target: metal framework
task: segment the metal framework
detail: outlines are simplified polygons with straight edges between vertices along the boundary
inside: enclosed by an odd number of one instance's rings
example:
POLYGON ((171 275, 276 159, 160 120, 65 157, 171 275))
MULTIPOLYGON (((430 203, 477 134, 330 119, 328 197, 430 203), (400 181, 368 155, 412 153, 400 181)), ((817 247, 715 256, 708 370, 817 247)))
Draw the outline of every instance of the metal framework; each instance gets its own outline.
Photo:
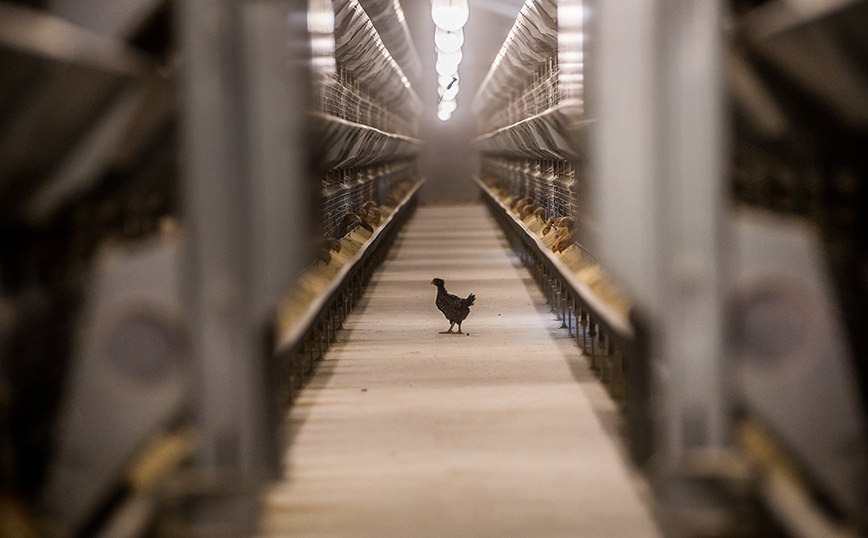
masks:
POLYGON ((339 65, 333 82, 329 81, 323 84, 320 105, 320 110, 323 114, 344 120, 349 122, 372 127, 382 131, 407 136, 414 136, 415 130, 411 123, 373 100, 357 81, 339 65))
POLYGON ((480 166, 481 176, 495 178, 503 185, 507 185, 514 198, 529 197, 535 206, 544 208, 547 216, 558 218, 573 215, 577 192, 576 166, 568 161, 561 160, 557 161, 490 157, 483 160, 480 166))
POLYGON ((413 179, 418 177, 416 162, 412 160, 386 163, 369 167, 336 169, 329 171, 323 185, 324 200, 321 207, 322 229, 323 235, 339 238, 340 223, 345 215, 356 210, 370 199, 382 205, 394 187, 404 181, 413 179))
POLYGON ((721 462, 729 444, 723 346, 723 284, 720 272, 723 159, 720 6, 714 1, 685 6, 665 2, 625 0, 595 3, 562 0, 555 5, 540 1, 526 4, 477 95, 475 106, 485 133, 477 139, 483 181, 509 187, 514 197, 526 195, 549 212, 559 184, 572 203, 559 205, 578 218, 592 252, 636 295, 632 315, 606 324, 606 306, 594 300, 591 290, 572 284, 573 272, 560 265, 490 192, 488 198, 493 211, 516 238, 525 259, 565 320, 573 317, 572 307, 619 356, 618 364, 629 372, 617 393, 626 395, 631 453, 642 464, 654 453, 665 497, 680 498, 681 479, 690 482, 695 454, 718 454, 721 462), (593 42, 602 53, 592 58, 594 81, 589 99, 599 122, 586 119, 585 85, 588 12, 594 15, 593 42), (573 163, 569 183, 545 172, 521 158, 559 158, 573 163), (591 150, 594 178, 588 178, 591 150), (508 94, 504 86, 523 89, 508 94))
POLYGON ((367 3, 377 9, 378 24, 400 51, 400 62, 393 58, 357 0, 205 0, 155 1, 57 0, 40 9, 0 2, 1 106, 6 121, 0 126, 0 263, 4 272, 0 293, 0 381, 5 387, 7 371, 20 372, 35 394, 0 401, 3 477, 21 474, 21 483, 2 484, 31 505, 61 535, 139 536, 156 527, 159 534, 191 536, 247 536, 255 531, 261 487, 280 470, 279 396, 281 389, 298 388, 307 375, 280 377, 300 364, 298 351, 316 343, 323 353, 322 327, 344 317, 415 203, 418 99, 402 70, 419 71, 397 1, 367 3), (280 300, 313 261, 312 237, 336 235, 340 219, 369 200, 394 206, 373 236, 285 336, 274 334, 280 300), (7 413, 11 408, 16 423, 33 422, 13 432, 12 459, 6 459, 7 413), (28 350, 6 356, 7 338, 28 350), (7 303, 21 321, 8 325, 7 303), (276 357, 274 345, 280 336, 284 346, 276 357), (34 309, 27 293, 40 296, 34 309))
MULTIPOLYGON (((321 1, 311 7, 311 16, 324 23, 312 30, 313 43, 331 42, 333 46, 314 46, 315 57, 319 49, 322 56, 313 63, 315 76, 314 97, 319 114, 315 118, 313 128, 313 152, 317 159, 317 173, 323 174, 319 190, 322 200, 320 213, 321 233, 327 236, 337 236, 339 223, 346 213, 356 211, 368 199, 382 204, 390 188, 418 173, 414 161, 422 142, 416 139, 420 102, 402 69, 384 45, 373 22, 357 0, 321 1)), ((419 67, 413 63, 412 45, 403 41, 400 21, 385 17, 377 4, 381 27, 392 29, 390 39, 400 45, 405 66, 412 69, 419 67)), ((400 4, 390 5, 392 10, 400 9, 400 4)))
POLYGON ((652 354, 659 435, 655 435, 658 450, 673 469, 684 468, 693 452, 729 447, 728 409, 723 349, 723 285, 721 273, 724 146, 723 142, 721 5, 713 1, 676 7, 665 2, 636 2, 624 0, 599 5, 599 47, 607 52, 599 58, 596 100, 600 115, 595 147, 599 177, 595 185, 595 205, 598 209, 600 255, 635 294, 639 307, 654 316, 656 342, 652 354))
POLYGON ((563 94, 563 89, 559 84, 559 78, 560 70, 557 61, 557 55, 553 54, 531 75, 525 88, 512 99, 503 107, 481 118, 481 131, 487 133, 508 126, 544 112, 558 104, 568 95, 563 94))

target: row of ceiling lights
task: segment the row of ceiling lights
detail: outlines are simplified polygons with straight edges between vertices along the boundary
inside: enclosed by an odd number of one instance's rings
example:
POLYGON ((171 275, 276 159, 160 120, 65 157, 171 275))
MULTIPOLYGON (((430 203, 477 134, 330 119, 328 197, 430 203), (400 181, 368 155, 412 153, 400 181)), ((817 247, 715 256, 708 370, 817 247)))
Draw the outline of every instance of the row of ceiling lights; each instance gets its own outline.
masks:
POLYGON ((449 120, 457 105, 456 98, 459 88, 458 67, 462 58, 461 48, 464 42, 463 28, 469 17, 469 10, 467 0, 432 0, 431 15, 435 25, 435 49, 437 53, 436 69, 438 76, 438 118, 444 121, 449 120))

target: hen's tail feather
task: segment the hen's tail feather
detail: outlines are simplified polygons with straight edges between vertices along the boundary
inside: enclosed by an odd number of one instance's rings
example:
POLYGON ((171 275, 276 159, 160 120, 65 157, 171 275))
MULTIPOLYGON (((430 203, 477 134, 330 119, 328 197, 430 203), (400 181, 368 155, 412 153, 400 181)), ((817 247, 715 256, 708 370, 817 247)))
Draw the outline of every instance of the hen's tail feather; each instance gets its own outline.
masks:
POLYGON ((475 301, 475 295, 471 293, 465 300, 465 303, 468 307, 473 305, 475 301))

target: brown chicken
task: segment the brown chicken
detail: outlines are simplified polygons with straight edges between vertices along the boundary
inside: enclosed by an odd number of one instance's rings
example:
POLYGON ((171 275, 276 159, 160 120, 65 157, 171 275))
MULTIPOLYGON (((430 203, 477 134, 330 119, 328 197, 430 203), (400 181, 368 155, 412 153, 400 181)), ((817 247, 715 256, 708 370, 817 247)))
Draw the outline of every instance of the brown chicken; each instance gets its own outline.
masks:
POLYGON ((359 216, 354 213, 347 213, 342 220, 340 226, 340 234, 342 237, 347 235, 351 231, 357 227, 361 225, 361 220, 359 216))
POLYGON ((515 214, 520 216, 525 207, 529 206, 533 207, 532 202, 528 199, 524 199, 526 200, 516 205, 515 214))
POLYGON ((371 200, 369 200, 364 203, 361 208, 360 212, 363 213, 367 214, 367 213, 371 208, 375 208, 378 207, 377 203, 371 200))
POLYGON ((515 201, 511 206, 512 211, 517 214, 520 213, 521 209, 530 202, 530 199, 526 197, 522 197, 515 201))
POLYGON ((562 230, 565 231, 553 246, 552 249, 556 254, 562 252, 575 243, 575 232, 570 230, 567 228, 562 228, 559 232, 562 230))
MULTIPOLYGON (((363 207, 360 213, 364 221, 368 223, 374 228, 378 227, 381 221, 381 216, 382 214, 380 209, 374 205, 366 208, 363 205, 363 207)), ((369 202, 364 205, 372 204, 374 202, 369 202)))
POLYGON ((446 331, 441 332, 440 334, 463 334, 461 330, 461 324, 469 314, 470 308, 475 302, 475 295, 471 293, 467 298, 461 298, 455 295, 448 293, 445 288, 445 280, 438 278, 432 280, 431 284, 437 286, 437 294, 435 304, 438 308, 450 322, 450 328, 446 331), (458 324, 458 329, 457 333, 453 333, 454 324, 458 324))
POLYGON ((316 244, 317 259, 328 265, 332 259, 332 252, 339 253, 341 250, 341 243, 337 239, 329 237, 323 237, 318 240, 316 244))

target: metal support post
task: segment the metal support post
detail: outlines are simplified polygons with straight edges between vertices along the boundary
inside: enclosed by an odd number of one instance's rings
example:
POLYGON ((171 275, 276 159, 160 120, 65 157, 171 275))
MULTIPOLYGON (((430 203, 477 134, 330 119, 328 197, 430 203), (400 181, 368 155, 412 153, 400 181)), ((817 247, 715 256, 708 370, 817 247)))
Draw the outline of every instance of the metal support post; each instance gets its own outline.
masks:
POLYGON ((604 332, 600 331, 598 333, 598 341, 600 372, 600 378, 602 383, 608 386, 611 380, 610 371, 610 363, 608 353, 607 354, 608 347, 606 343, 606 337, 604 332))
MULTIPOLYGON (((723 183, 725 154, 723 100, 723 3, 717 0, 686 2, 675 0, 615 0, 600 3, 597 74, 594 101, 599 111, 599 128, 595 141, 598 177, 594 189, 599 216, 601 257, 634 293, 637 306, 653 321, 649 331, 655 336, 639 361, 651 361, 645 368, 652 376, 652 403, 655 413, 654 444, 662 502, 683 525, 679 532, 709 536, 728 533, 727 527, 689 529, 694 521, 730 521, 720 510, 725 505, 709 485, 727 457, 730 411, 725 390, 729 382, 724 360, 723 323, 723 183), (701 471, 694 463, 698 457, 705 463, 701 471)), ((636 424, 630 426, 648 432, 648 425, 636 424)))
POLYGON ((582 342, 581 347, 583 351, 587 351, 587 340, 588 318, 588 314, 585 310, 581 310, 582 342))
POLYGON ((305 338, 304 347, 307 351, 306 356, 307 359, 305 367, 305 383, 312 374, 314 369, 315 360, 314 349, 314 337, 311 333, 309 336, 305 338))
POLYGON ((591 365, 593 370, 599 371, 600 367, 596 353, 596 341, 597 331, 596 324, 591 320, 589 320, 588 327, 588 334, 590 342, 591 352, 591 365))
POLYGON ((179 49, 184 58, 182 76, 182 105, 185 223, 188 257, 185 265, 192 350, 199 383, 192 406, 200 443, 189 490, 200 492, 188 505, 192 507, 183 517, 193 535, 236 536, 252 534, 257 518, 260 486, 279 469, 276 428, 268 418, 274 415, 267 391, 268 375, 261 339, 262 329, 272 322, 275 304, 291 279, 306 263, 307 226, 306 113, 308 95, 306 5, 302 0, 250 1, 224 0, 183 0, 178 6, 179 49))

